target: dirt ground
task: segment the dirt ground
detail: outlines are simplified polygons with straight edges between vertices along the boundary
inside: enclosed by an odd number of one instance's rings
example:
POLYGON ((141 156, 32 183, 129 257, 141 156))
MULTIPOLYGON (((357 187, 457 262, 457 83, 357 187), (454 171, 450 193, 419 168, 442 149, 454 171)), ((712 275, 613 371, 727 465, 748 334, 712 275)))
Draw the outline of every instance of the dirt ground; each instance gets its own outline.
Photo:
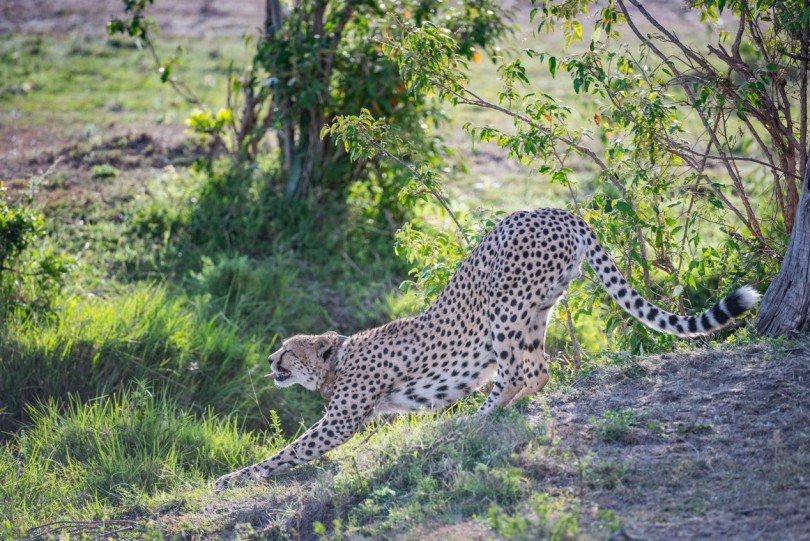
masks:
POLYGON ((664 355, 648 358, 626 368, 612 368, 583 381, 575 390, 549 400, 559 436, 575 454, 593 453, 602 464, 620 464, 625 473, 611 490, 593 490, 589 497, 620 511, 623 529, 631 539, 810 539, 810 343, 781 350, 766 344, 716 351, 664 355), (629 428, 617 441, 606 442, 592 419, 602 419, 606 410, 633 412, 629 428))
MULTIPOLYGON (((0 5, 0 33, 103 35, 106 23, 112 18, 123 14, 122 2, 118 0, 61 0, 57 2, 42 0, 4 0, 0 5)), ((264 1, 232 0, 225 2, 218 2, 214 0, 188 0, 169 2, 158 0, 147 11, 158 23, 163 34, 191 36, 228 35, 240 36, 251 28, 258 28, 257 22, 263 19, 264 1)))
MULTIPOLYGON (((581 507, 580 534, 582 539, 593 539, 598 515, 589 509, 612 510, 621 528, 607 535, 614 541, 657 540, 763 540, 798 541, 810 538, 810 342, 780 346, 764 344, 654 356, 595 371, 568 390, 540 396, 524 412, 533 422, 545 424, 549 441, 543 443, 548 452, 517 456, 525 476, 540 480, 535 489, 552 495, 576 494, 581 507), (626 425, 610 427, 605 425, 606 412, 626 412, 626 425)), ((197 523, 201 518, 215 516, 228 527, 251 522, 257 528, 246 537, 256 539, 277 531, 279 517, 284 531, 297 531, 302 539, 315 539, 310 521, 329 519, 329 503, 315 469, 304 468, 279 477, 274 494, 208 504, 201 515, 170 512, 154 517, 170 532, 179 533, 178 525, 197 523)), ((391 533, 391 539, 438 538, 463 541, 499 539, 481 519, 465 519, 453 524, 438 524, 429 522, 412 531, 391 533)), ((231 535, 223 531, 199 539, 218 539, 231 535)), ((532 539, 530 530, 517 538, 532 539)))
MULTIPOLYGON (((136 184, 147 178, 156 176, 166 165, 186 164, 194 157, 185 144, 184 125, 114 125, 99 127, 99 137, 90 143, 83 136, 81 126, 52 125, 26 122, 23 116, 12 122, 0 122, 0 179, 12 193, 26 188, 30 181, 45 173, 59 159, 55 169, 69 181, 54 192, 53 197, 72 200, 80 205, 99 199, 98 186, 89 171, 95 164, 108 163, 124 171, 118 183, 136 184)), ((84 36, 88 39, 104 39, 106 22, 123 13, 121 0, 63 0, 57 3, 41 0, 5 0, 0 3, 0 34, 84 36)), ((239 0, 220 2, 209 0, 185 0, 181 2, 164 2, 159 0, 147 11, 158 23, 162 36, 240 36, 258 29, 257 21, 262 21, 263 2, 239 0)))

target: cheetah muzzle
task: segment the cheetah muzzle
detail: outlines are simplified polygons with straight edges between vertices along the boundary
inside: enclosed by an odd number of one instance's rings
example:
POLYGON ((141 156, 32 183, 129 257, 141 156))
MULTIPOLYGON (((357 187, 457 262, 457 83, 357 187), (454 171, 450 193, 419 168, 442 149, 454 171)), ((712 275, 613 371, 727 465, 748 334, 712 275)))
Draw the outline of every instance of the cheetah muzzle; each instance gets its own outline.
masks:
POLYGON ((381 414, 445 407, 473 392, 494 377, 492 390, 478 412, 484 414, 542 390, 550 377, 544 354, 545 333, 551 308, 579 275, 582 259, 586 260, 617 304, 652 329, 684 337, 708 334, 723 328, 757 304, 760 295, 749 286, 740 287, 700 315, 685 316, 669 313, 649 303, 629 285, 600 244, 590 226, 577 216, 557 208, 514 212, 492 229, 464 261, 434 304, 420 315, 402 319, 346 337, 330 332, 316 336, 301 335, 288 339, 269 359, 273 373, 269 375, 279 387, 300 384, 310 390, 319 390, 329 402, 324 416, 291 444, 267 460, 219 478, 216 490, 253 479, 262 479, 318 457, 348 440, 369 420, 381 414))

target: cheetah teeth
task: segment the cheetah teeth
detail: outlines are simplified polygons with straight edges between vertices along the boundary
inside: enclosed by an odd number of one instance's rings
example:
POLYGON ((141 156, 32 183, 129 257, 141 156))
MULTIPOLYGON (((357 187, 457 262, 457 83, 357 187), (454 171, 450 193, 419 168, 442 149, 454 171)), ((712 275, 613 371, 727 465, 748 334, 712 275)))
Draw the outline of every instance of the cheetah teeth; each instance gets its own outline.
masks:
POLYGON ((275 371, 277 372, 266 374, 264 377, 272 379, 276 379, 278 381, 283 381, 291 376, 291 372, 289 370, 279 369, 275 371))

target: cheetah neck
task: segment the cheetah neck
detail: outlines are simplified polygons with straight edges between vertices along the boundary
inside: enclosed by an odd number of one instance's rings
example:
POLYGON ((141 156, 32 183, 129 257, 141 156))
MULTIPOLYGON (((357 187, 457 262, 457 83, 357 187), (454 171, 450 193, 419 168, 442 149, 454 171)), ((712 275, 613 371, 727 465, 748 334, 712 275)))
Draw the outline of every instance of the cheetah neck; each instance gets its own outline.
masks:
POLYGON ((321 396, 329 401, 334 393, 334 388, 337 377, 337 363, 340 350, 343 344, 349 337, 339 335, 337 342, 330 357, 327 361, 327 371, 323 381, 320 386, 319 389, 321 396))

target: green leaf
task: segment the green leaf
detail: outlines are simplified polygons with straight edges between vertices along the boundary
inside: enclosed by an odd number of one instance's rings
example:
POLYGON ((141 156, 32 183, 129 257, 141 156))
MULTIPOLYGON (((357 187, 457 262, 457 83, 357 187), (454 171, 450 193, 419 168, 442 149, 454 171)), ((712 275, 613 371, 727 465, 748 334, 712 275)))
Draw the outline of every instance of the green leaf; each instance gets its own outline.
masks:
POLYGON ((615 208, 620 212, 627 215, 635 218, 636 214, 631 205, 623 200, 618 200, 615 204, 615 208))
POLYGON ((724 205, 721 200, 715 197, 711 196, 710 196, 708 200, 714 206, 719 209, 723 209, 724 205))

